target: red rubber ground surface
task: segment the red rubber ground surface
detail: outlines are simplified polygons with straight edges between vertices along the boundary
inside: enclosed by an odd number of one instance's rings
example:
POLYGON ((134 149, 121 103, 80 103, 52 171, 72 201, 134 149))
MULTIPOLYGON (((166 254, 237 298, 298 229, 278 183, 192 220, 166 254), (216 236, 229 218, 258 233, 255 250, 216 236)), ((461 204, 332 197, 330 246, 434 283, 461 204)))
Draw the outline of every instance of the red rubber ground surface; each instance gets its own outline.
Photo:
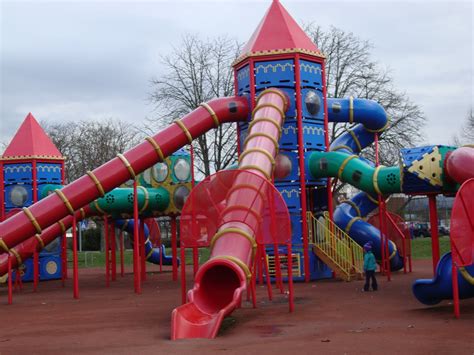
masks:
POLYGON ((452 307, 447 301, 436 307, 426 307, 417 302, 411 294, 411 284, 414 279, 431 276, 431 260, 414 262, 415 273, 409 274, 397 273, 389 283, 379 275, 380 291, 361 293, 362 281, 344 282, 331 280, 296 285, 296 311, 289 315, 285 296, 278 294, 273 302, 267 302, 265 288, 258 287, 259 302, 256 311, 245 301, 242 308, 233 313, 233 318, 226 321, 226 328, 215 340, 188 340, 173 342, 169 340, 171 311, 179 302, 179 282, 170 282, 170 272, 149 275, 141 296, 133 295, 133 279, 131 273, 111 284, 109 290, 105 286, 103 270, 80 270, 81 300, 72 300, 71 279, 64 289, 58 281, 42 283, 37 294, 32 293, 30 284, 25 284, 23 292, 14 294, 14 304, 8 307, 5 287, 0 287, 0 355, 21 353, 40 354, 92 353, 131 354, 206 354, 210 353, 263 354, 269 353, 280 354, 368 354, 473 354, 474 299, 461 301, 461 320, 455 320, 452 315, 452 307))

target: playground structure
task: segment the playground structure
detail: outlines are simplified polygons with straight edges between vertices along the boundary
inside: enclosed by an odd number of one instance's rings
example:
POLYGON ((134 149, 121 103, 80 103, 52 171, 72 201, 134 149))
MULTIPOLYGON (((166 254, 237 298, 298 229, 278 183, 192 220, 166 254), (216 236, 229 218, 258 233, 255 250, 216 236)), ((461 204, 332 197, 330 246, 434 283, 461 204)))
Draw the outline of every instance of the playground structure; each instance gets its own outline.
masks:
MULTIPOLYGON (((137 176, 197 137, 222 123, 238 122, 239 173, 225 181, 226 195, 216 199, 215 218, 211 226, 204 210, 192 205, 197 201, 191 197, 184 204, 191 241, 204 235, 211 248, 211 258, 197 270, 194 287, 188 292, 188 303, 174 310, 172 316, 172 339, 196 337, 215 337, 223 318, 239 307, 245 290, 253 287, 256 272, 255 257, 258 243, 268 238, 273 243, 281 244, 271 229, 262 230, 260 217, 268 215, 292 226, 290 236, 281 238, 287 245, 268 250, 267 260, 286 255, 287 278, 305 281, 331 277, 333 271, 349 281, 361 275, 361 244, 372 241, 383 272, 390 276, 390 272, 405 267, 409 259, 406 235, 385 208, 385 200, 390 193, 429 194, 433 240, 433 262, 441 271, 448 264, 446 256, 439 261, 435 194, 457 194, 458 207, 453 212, 452 242, 453 260, 450 278, 445 270, 438 273, 444 282, 420 282, 413 288, 417 298, 431 304, 442 298, 455 296, 459 285, 460 298, 473 296, 472 268, 474 247, 473 216, 465 206, 472 198, 472 147, 429 146, 402 150, 400 166, 382 167, 378 161, 378 139, 389 124, 384 108, 372 101, 353 98, 328 99, 326 93, 324 57, 278 1, 274 1, 257 29, 234 64, 236 97, 212 100, 130 150, 84 176, 10 216, 0 223, 0 274, 17 266, 40 246, 47 245, 67 228, 88 215, 102 211, 109 191, 133 179, 133 189, 116 191, 110 195, 118 200, 132 196, 134 206, 125 212, 122 205, 113 212, 133 216, 135 288, 137 292, 144 268, 139 266, 139 236, 146 233, 137 223, 139 208, 145 210, 145 192, 140 195, 137 176), (347 182, 363 191, 333 209, 332 178, 347 182), (334 142, 329 143, 328 122, 357 123, 334 142), (372 142, 376 147, 376 164, 358 156, 372 142), (378 207, 380 230, 363 220, 378 207), (282 206, 277 203, 280 194, 286 208, 275 217, 270 215, 282 206), (392 226, 399 244, 389 239, 387 224, 392 226), (426 286, 441 285, 442 296, 426 286), (193 230, 195 224, 204 226, 197 234, 193 230), (462 277, 464 283, 448 287, 462 277), (459 278, 456 268, 461 268, 459 278)), ((157 186, 151 186, 158 205, 149 204, 149 211, 164 211, 165 193, 157 186)), ((218 173, 202 191, 218 191, 222 180, 218 173)), ((267 278, 278 277, 276 267, 273 275, 267 272, 267 278)))

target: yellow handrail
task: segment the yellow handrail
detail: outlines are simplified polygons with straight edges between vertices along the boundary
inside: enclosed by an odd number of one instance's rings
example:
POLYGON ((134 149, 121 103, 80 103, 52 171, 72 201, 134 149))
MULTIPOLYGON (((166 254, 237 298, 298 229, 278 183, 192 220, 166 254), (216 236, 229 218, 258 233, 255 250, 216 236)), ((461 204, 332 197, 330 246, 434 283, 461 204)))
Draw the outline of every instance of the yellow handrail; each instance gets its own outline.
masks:
POLYGON ((309 233, 309 241, 317 248, 335 263, 341 269, 339 270, 348 276, 354 273, 363 273, 363 249, 348 235, 333 222, 328 217, 327 213, 317 219, 311 212, 307 212, 307 217, 309 233))

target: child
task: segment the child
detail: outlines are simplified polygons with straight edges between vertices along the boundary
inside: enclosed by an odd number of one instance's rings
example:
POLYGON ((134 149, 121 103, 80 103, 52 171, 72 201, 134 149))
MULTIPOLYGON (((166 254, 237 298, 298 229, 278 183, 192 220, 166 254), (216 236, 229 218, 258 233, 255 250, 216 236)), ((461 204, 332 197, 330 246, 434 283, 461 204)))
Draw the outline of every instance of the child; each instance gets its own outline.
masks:
POLYGON ((370 278, 372 281, 372 289, 377 292, 377 282, 375 276, 375 271, 377 266, 374 254, 372 252, 372 246, 369 242, 364 245, 364 252, 365 250, 364 259, 364 270, 366 277, 366 281, 364 286, 364 290, 365 292, 369 291, 369 284, 370 278))

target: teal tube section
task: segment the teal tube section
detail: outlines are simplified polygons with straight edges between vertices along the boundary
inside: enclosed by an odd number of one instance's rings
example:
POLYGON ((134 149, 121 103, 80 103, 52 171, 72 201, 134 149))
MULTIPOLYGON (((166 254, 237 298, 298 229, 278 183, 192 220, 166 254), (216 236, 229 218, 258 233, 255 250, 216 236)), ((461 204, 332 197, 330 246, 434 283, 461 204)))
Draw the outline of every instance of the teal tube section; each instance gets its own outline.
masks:
MULTIPOLYGON (((116 188, 108 193, 103 197, 96 200, 89 205, 92 212, 99 214, 109 214, 116 218, 121 217, 124 215, 133 215, 133 189, 129 188, 116 188)), ((152 216, 156 212, 163 212, 168 208, 170 201, 170 195, 167 189, 161 187, 157 188, 150 188, 138 187, 137 192, 138 206, 139 214, 142 216, 152 216)))
POLYGON ((371 194, 375 194, 379 193, 386 194, 401 192, 400 171, 400 167, 385 167, 375 168, 359 158, 358 156, 349 154, 342 152, 337 151, 333 152, 315 152, 311 154, 309 162, 310 172, 314 178, 333 177, 337 177, 341 180, 348 183, 357 188, 371 194))

